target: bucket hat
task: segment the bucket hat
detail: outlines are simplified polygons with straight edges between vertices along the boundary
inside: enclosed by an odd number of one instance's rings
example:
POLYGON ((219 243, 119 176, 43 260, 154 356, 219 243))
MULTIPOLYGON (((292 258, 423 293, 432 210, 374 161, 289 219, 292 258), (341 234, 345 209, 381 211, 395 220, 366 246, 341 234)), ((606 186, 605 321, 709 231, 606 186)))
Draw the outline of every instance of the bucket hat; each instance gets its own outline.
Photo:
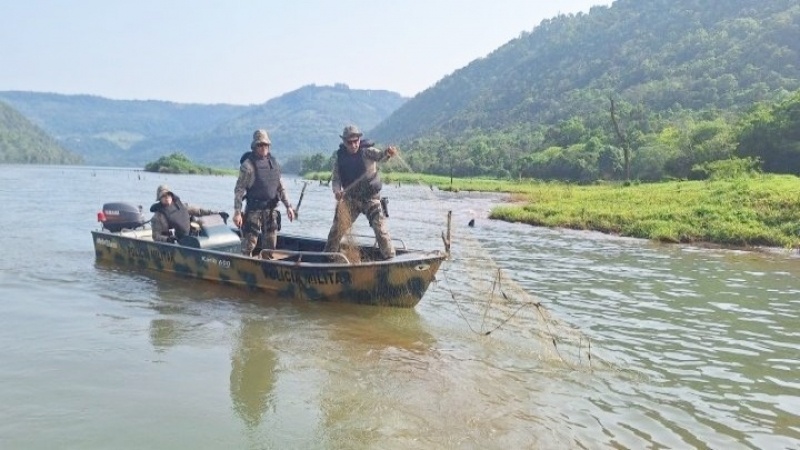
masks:
POLYGON ((263 144, 272 145, 267 131, 262 129, 257 129, 253 134, 253 139, 251 145, 251 150, 255 150, 255 149, 259 144, 263 144))
POLYGON ((356 125, 347 125, 343 130, 342 135, 339 136, 344 140, 347 140, 353 137, 361 137, 362 134, 356 125))

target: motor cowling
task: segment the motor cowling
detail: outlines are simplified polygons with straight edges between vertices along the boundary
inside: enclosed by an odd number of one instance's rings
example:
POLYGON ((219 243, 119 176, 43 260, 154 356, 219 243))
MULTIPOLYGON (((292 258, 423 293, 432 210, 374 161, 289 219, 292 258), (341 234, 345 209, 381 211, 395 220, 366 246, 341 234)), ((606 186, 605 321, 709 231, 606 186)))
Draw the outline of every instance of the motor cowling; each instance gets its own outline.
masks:
POLYGON ((148 222, 144 217, 141 206, 136 206, 129 203, 121 202, 112 202, 110 203, 105 203, 102 208, 102 213, 98 213, 98 220, 101 221, 103 228, 113 232, 117 232, 126 229, 133 229, 141 227, 148 222))

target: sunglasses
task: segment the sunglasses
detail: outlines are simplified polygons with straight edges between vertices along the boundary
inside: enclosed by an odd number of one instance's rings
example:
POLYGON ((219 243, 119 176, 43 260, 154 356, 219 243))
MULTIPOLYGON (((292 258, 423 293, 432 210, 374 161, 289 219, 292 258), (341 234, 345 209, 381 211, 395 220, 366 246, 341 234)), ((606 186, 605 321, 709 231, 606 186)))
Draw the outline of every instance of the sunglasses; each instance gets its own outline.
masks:
POLYGON ((345 141, 349 144, 351 144, 356 143, 360 141, 360 138, 357 138, 353 139, 349 139, 345 141))
POLYGON ((257 147, 270 147, 271 144, 264 143, 261 143, 257 144, 257 147))

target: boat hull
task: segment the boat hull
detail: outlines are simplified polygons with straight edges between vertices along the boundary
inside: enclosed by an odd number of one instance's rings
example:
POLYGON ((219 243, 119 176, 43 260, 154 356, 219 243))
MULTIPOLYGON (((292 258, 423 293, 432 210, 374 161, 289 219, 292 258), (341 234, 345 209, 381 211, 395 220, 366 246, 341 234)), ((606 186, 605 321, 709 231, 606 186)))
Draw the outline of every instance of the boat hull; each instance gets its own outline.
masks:
MULTIPOLYGON (((351 264, 345 263, 305 262, 300 258, 281 260, 247 257, 238 253, 238 245, 215 249, 199 248, 152 241, 142 231, 112 232, 103 230, 92 232, 97 261, 117 266, 176 274, 183 277, 201 279, 260 292, 266 298, 352 303, 398 307, 414 307, 424 295, 445 257, 443 251, 426 252, 416 251, 398 252, 398 257, 391 260, 351 264)), ((325 242, 311 242, 323 246, 325 242)))

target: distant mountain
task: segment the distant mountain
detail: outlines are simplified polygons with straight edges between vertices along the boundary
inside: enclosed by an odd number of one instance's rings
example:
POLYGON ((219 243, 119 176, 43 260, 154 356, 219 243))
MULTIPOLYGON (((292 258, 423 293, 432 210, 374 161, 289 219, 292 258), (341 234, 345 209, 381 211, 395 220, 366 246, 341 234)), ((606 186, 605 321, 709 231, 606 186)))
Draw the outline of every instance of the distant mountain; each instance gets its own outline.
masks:
MULTIPOLYGON (((477 133, 488 134, 517 129, 524 134, 576 118, 588 128, 609 127, 609 97, 661 118, 676 116, 688 111, 740 111, 751 107, 755 102, 775 100, 800 87, 800 4, 795 0, 732 0, 713 2, 702 0, 616 0, 611 7, 595 6, 587 14, 563 15, 547 20, 483 58, 475 60, 411 99, 373 130, 372 137, 393 142, 433 136, 457 137, 477 133)), ((545 139, 543 145, 553 144, 545 139)))
POLYGON ((159 139, 172 136, 198 135, 246 111, 249 106, 184 104, 161 101, 115 100, 94 96, 12 91, 0 92, 0 101, 6 102, 53 136, 65 147, 83 156, 87 164, 102 165, 143 165, 151 155, 140 155, 131 150, 136 144, 149 139, 159 139))
POLYGON ((196 163, 235 168, 242 152, 248 150, 252 132, 258 128, 266 128, 270 133, 275 151, 282 161, 293 156, 335 149, 341 129, 348 123, 355 123, 365 129, 373 127, 407 100, 398 94, 386 91, 352 90, 345 84, 331 86, 306 86, 260 105, 243 106, 220 104, 215 105, 183 104, 160 101, 113 100, 95 96, 11 91, 0 92, 0 98, 57 139, 66 148, 83 156, 87 164, 142 166, 165 155, 181 151, 196 163))
POLYGON ((369 130, 387 117, 407 100, 397 93, 380 90, 355 90, 342 83, 331 86, 306 86, 250 108, 236 117, 222 123, 204 133, 184 138, 175 138, 158 142, 147 141, 136 145, 132 150, 165 154, 176 150, 180 150, 200 162, 221 167, 237 166, 241 153, 248 150, 253 130, 260 128, 267 129, 273 144, 272 150, 282 163, 293 157, 318 153, 331 153, 338 147, 340 130, 347 124, 354 123, 364 130, 369 130))
POLYGON ((20 113, 4 103, 0 101, 0 163, 39 164, 79 164, 83 162, 82 158, 65 150, 50 136, 43 130, 32 123, 20 113))

